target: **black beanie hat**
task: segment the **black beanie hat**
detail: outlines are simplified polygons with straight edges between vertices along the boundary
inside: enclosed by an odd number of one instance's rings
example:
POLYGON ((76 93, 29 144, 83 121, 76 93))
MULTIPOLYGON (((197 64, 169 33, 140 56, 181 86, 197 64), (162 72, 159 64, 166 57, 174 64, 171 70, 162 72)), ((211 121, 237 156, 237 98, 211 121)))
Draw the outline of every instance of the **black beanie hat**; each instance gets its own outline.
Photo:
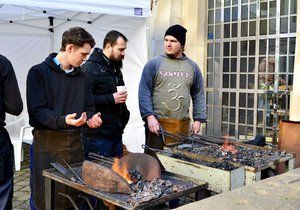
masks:
POLYGON ((169 35, 174 37, 179 41, 182 46, 184 46, 186 41, 186 34, 187 30, 182 26, 177 24, 178 25, 174 25, 170 27, 169 27, 165 33, 165 36, 169 35))

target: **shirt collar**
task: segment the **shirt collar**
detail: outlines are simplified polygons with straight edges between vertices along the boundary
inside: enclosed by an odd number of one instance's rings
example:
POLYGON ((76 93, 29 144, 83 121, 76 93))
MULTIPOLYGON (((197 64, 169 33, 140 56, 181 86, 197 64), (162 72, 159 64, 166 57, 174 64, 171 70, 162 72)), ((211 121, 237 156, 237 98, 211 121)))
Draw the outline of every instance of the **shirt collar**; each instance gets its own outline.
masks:
MULTIPOLYGON (((57 66, 61 67, 61 64, 56 56, 55 58, 54 56, 53 60, 57 66)), ((73 72, 74 71, 74 67, 73 67, 70 69, 65 70, 61 69, 64 71, 68 74, 69 73, 73 72)))

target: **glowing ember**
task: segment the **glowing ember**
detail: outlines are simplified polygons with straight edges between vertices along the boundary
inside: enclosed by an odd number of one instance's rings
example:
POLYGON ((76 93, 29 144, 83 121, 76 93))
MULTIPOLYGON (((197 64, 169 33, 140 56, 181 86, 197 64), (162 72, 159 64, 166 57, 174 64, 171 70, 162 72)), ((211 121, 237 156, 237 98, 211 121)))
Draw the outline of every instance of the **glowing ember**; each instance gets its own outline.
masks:
POLYGON ((227 139, 223 142, 225 143, 221 146, 220 150, 221 148, 221 151, 231 152, 233 154, 237 153, 237 149, 235 149, 233 145, 231 145, 229 141, 227 139))
POLYGON ((117 158, 114 158, 114 164, 112 166, 112 170, 120 175, 130 184, 133 182, 131 178, 131 176, 129 172, 128 168, 126 164, 121 165, 119 160, 121 159, 117 158))

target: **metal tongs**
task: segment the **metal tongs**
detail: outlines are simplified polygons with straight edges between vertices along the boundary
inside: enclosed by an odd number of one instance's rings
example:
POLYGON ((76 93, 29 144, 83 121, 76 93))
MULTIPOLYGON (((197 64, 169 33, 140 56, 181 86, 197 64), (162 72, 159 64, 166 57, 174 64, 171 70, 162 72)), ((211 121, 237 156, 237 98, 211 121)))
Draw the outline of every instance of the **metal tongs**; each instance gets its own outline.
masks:
POLYGON ((217 145, 218 145, 218 144, 206 141, 207 140, 201 139, 201 136, 199 135, 194 134, 190 135, 188 135, 177 132, 178 136, 179 136, 183 139, 190 142, 204 145, 208 146, 215 145, 213 146, 217 145))
POLYGON ((157 132, 162 135, 162 139, 165 145, 168 146, 173 146, 178 145, 183 143, 183 142, 182 138, 178 135, 176 135, 165 130, 161 128, 159 128, 161 129, 157 132), (166 136, 174 139, 178 142, 170 143, 168 143, 166 142, 164 137, 166 136))
POLYGON ((111 158, 103 156, 93 152, 89 152, 88 156, 89 158, 94 160, 103 162, 111 164, 115 163, 113 162, 115 161, 111 158))
POLYGON ((67 165, 68 169, 63 166, 59 163, 58 162, 50 163, 50 164, 62 174, 64 175, 71 180, 71 181, 76 182, 80 184, 85 185, 84 181, 81 178, 74 170, 69 164, 68 165, 64 159, 63 162, 67 165))
POLYGON ((183 154, 177 153, 171 152, 173 151, 162 150, 150 147, 146 145, 142 144, 141 146, 143 149, 147 149, 155 153, 159 152, 162 153, 167 154, 165 155, 175 156, 179 158, 183 158, 187 157, 183 154))

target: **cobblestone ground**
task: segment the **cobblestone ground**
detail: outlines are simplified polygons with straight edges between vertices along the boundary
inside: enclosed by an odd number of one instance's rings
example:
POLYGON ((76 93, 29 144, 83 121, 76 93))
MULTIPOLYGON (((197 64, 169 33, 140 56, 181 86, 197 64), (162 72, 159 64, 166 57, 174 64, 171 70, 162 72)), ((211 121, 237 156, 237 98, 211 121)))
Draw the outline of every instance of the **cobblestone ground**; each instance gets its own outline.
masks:
POLYGON ((24 159, 21 163, 21 170, 19 171, 15 171, 14 178, 14 185, 13 206, 13 210, 26 210, 30 209, 29 206, 29 198, 30 194, 29 179, 30 174, 29 165, 29 147, 31 147, 27 144, 23 144, 24 152, 24 159))

